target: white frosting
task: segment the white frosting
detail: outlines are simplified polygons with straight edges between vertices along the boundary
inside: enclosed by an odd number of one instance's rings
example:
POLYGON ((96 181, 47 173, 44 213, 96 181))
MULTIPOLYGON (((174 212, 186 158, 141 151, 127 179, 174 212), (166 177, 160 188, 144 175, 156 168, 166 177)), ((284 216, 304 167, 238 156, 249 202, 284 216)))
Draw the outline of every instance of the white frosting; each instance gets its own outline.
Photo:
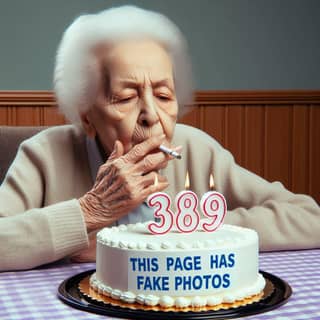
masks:
MULTIPOLYGON (((229 292, 229 293, 213 295, 196 296, 192 297, 180 296, 179 297, 163 296, 159 297, 151 295, 145 295, 141 294, 137 295, 131 292, 125 292, 120 294, 119 290, 117 290, 117 294, 115 299, 119 299, 118 296, 120 295, 120 299, 128 303, 132 303, 136 302, 140 304, 143 304, 152 306, 158 304, 164 307, 170 307, 175 306, 181 308, 191 306, 198 307, 207 305, 210 306, 214 306, 218 305, 222 303, 229 303, 249 297, 255 294, 259 293, 264 289, 265 285, 265 280, 261 274, 258 274, 258 278, 255 284, 250 287, 250 292, 249 290, 229 292), (243 293, 246 292, 247 294, 243 293)), ((91 276, 90 283, 91 286, 100 293, 103 293, 99 289, 100 286, 104 286, 96 279, 96 273, 91 276)), ((103 291, 104 295, 114 298, 113 293, 114 291, 111 293, 103 291)))
POLYGON ((150 249, 150 250, 169 249, 177 248, 183 249, 216 247, 239 246, 243 246, 247 243, 251 243, 253 239, 257 239, 257 234, 254 230, 225 224, 220 227, 217 231, 210 233, 199 230, 192 233, 180 233, 175 230, 169 233, 161 235, 154 235, 150 233, 147 228, 147 223, 136 223, 138 224, 121 225, 117 227, 105 228, 100 231, 97 235, 98 243, 114 247, 131 249, 135 248, 139 250, 150 249))
POLYGON ((120 299, 128 303, 134 303, 136 299, 136 295, 131 292, 125 292, 121 294, 120 299))
POLYGON ((175 304, 175 300, 172 297, 168 296, 162 296, 159 301, 159 304, 163 307, 171 307, 175 304))
POLYGON ((130 303, 135 302, 152 306, 159 304, 164 307, 176 306, 181 308, 189 306, 198 307, 207 305, 214 306, 224 302, 233 302, 261 292, 265 285, 265 280, 258 272, 258 236, 254 230, 228 225, 222 225, 216 232, 208 233, 201 230, 191 233, 184 233, 173 232, 163 235, 153 235, 149 233, 146 222, 133 225, 122 225, 118 227, 106 228, 97 234, 97 264, 96 273, 91 276, 90 283, 93 288, 107 296, 130 303))
POLYGON ((151 295, 147 295, 144 300, 144 302, 145 304, 150 306, 154 306, 158 304, 160 298, 157 296, 151 295))

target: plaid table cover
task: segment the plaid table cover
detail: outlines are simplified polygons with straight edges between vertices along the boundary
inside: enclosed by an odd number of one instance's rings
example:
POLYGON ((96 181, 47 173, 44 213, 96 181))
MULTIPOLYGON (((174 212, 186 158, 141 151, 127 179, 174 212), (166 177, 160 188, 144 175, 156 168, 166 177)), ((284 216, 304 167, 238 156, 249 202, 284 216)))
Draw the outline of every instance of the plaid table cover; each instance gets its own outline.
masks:
MULTIPOLYGON (((60 283, 67 278, 81 272, 95 268, 95 264, 91 263, 77 264, 60 263, 62 262, 31 270, 15 272, 6 272, 0 273, 0 320, 29 319, 79 319, 117 319, 115 318, 102 316, 75 309, 70 306, 65 304, 57 298, 57 289, 60 283)), ((259 319, 263 320, 288 319, 292 320, 311 319, 320 319, 320 250, 303 250, 301 251, 290 251, 266 253, 260 254, 260 269, 276 275, 289 283, 293 290, 293 294, 287 303, 279 308, 265 313, 251 316, 242 319, 259 319)))

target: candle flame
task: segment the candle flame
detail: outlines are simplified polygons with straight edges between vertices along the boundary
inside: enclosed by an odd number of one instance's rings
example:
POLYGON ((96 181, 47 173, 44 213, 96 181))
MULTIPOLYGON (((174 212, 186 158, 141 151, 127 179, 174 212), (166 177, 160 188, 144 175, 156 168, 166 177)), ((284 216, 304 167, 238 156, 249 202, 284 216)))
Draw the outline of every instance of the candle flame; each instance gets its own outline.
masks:
POLYGON ((213 176, 214 175, 210 174, 210 178, 209 181, 210 179, 209 184, 210 190, 213 191, 214 189, 214 181, 213 176))
POLYGON ((158 176, 159 175, 155 174, 154 185, 156 188, 158 185, 158 176))
POLYGON ((185 181, 185 190, 189 190, 190 188, 190 183, 189 174, 187 170, 185 181))

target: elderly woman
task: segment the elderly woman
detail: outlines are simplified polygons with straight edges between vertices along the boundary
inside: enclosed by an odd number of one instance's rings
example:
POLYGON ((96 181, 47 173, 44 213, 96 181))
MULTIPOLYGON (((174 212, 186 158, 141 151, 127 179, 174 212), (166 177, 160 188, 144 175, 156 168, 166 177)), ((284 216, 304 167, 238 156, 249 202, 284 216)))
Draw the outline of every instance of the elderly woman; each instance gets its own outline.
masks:
POLYGON ((178 113, 190 99, 190 69, 184 39, 175 25, 162 15, 130 6, 125 6, 104 11, 98 14, 81 16, 66 30, 58 51, 55 73, 55 90, 60 108, 73 125, 56 127, 45 130, 23 143, 0 189, 0 270, 31 268, 69 256, 78 261, 95 260, 95 234, 99 229, 116 224, 153 220, 153 212, 144 202, 147 196, 154 192, 166 190, 172 197, 184 187, 185 175, 189 171, 192 190, 200 195, 208 190, 208 176, 214 173, 216 190, 225 195, 229 208, 225 222, 255 229, 259 233, 261 250, 276 250, 320 247, 320 209, 309 196, 292 194, 279 183, 270 183, 237 165, 231 154, 205 133, 190 127, 176 124, 178 113), (182 153, 182 160, 177 160, 159 150, 160 144, 182 153), (156 176, 159 184, 153 183, 156 176))

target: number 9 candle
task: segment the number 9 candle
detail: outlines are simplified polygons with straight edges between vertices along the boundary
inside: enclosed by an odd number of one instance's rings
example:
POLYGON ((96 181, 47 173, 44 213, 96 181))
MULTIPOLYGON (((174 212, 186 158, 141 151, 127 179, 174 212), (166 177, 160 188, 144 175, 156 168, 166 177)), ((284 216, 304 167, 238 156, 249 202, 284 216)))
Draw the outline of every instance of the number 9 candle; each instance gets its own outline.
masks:
POLYGON ((225 215, 227 211, 227 206, 226 201, 224 197, 220 192, 214 191, 214 182, 212 174, 210 176, 210 191, 205 193, 202 197, 200 203, 202 209, 203 215, 208 219, 202 219, 202 228, 208 232, 212 232, 216 230, 222 223, 224 219, 225 215))

